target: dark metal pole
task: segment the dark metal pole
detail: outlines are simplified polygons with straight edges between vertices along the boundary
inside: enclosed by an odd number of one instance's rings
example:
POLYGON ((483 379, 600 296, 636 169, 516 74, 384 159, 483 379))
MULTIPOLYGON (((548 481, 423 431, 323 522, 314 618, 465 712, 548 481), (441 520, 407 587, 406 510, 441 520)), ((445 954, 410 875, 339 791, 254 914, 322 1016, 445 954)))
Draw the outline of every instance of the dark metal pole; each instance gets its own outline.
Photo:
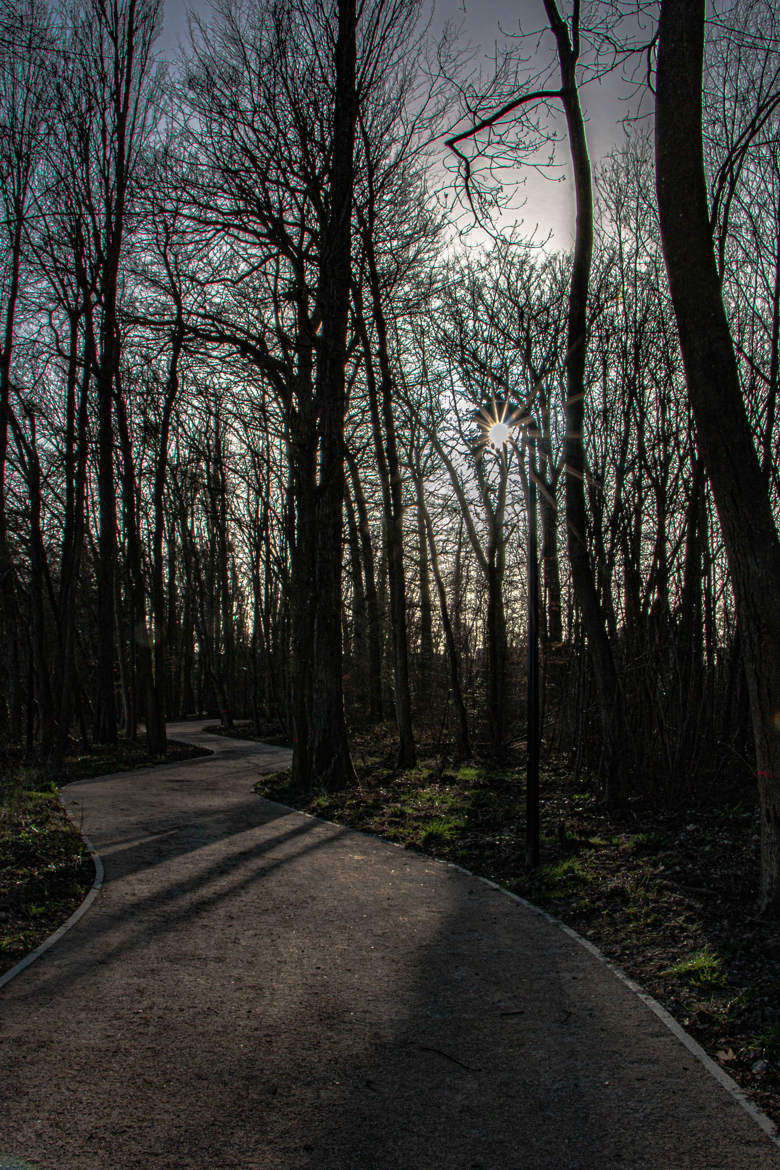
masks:
POLYGON ((528 560, 527 569, 528 591, 528 680, 526 803, 526 865, 531 868, 539 866, 539 843, 540 839, 539 810, 540 709, 539 696, 539 655, 538 632, 539 604, 538 587, 537 524, 537 493, 535 477, 535 433, 533 429, 533 422, 529 420, 526 435, 529 469, 528 516, 528 560))

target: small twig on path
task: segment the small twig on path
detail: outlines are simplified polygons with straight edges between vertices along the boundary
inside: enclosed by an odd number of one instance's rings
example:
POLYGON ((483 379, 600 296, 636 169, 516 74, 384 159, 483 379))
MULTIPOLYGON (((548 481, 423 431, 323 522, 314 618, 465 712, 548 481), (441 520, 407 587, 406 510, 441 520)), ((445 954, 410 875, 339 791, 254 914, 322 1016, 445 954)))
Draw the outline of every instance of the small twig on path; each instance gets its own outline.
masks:
POLYGON ((470 1073, 475 1074, 482 1070, 467 1065, 451 1055, 435 1047, 423 1045, 417 1045, 420 1050, 437 1054, 452 1062, 470 1073))

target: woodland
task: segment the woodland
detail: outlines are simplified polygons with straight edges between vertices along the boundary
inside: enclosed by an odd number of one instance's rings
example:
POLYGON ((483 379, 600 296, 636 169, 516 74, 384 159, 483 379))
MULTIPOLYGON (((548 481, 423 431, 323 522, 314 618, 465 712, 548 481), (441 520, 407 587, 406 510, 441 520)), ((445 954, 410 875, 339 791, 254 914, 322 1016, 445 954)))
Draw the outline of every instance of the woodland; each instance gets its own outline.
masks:
POLYGON ((218 0, 192 22, 189 48, 173 63, 155 49, 162 15, 157 0, 2 0, 0 7, 0 751, 6 772, 23 762, 56 777, 70 752, 145 737, 152 756, 166 754, 166 722, 201 713, 287 739, 298 789, 324 795, 355 783, 352 736, 392 720, 396 767, 411 768, 424 741, 457 766, 475 758, 501 769, 542 730, 541 751, 563 753, 572 786, 593 775, 604 807, 675 807, 749 776, 760 812, 760 912, 771 920, 780 913, 780 420, 780 18, 770 0, 559 3, 540 0, 538 27, 505 40, 491 73, 476 72, 452 28, 435 38, 418 0, 218 0), (576 207, 575 243, 563 252, 527 229, 517 202, 528 170, 560 182, 566 158, 576 207), (631 82, 622 144, 593 168, 581 98, 614 70, 631 82), (529 662, 538 664, 539 694, 528 696, 529 662))

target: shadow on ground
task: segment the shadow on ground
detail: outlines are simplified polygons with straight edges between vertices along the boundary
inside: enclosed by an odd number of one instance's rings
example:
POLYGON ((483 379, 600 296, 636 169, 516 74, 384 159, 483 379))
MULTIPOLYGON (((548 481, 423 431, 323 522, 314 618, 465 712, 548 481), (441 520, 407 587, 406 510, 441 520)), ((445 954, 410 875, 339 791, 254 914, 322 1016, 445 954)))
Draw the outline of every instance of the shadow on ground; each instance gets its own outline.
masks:
POLYGON ((548 922, 471 876, 383 842, 305 817, 249 794, 255 777, 249 756, 191 766, 186 785, 167 769, 71 788, 106 864, 107 885, 92 910, 54 951, 6 989, 0 1002, 0 1148, 47 1170, 469 1170, 737 1170, 780 1166, 780 1153, 645 1006, 588 953, 548 922))

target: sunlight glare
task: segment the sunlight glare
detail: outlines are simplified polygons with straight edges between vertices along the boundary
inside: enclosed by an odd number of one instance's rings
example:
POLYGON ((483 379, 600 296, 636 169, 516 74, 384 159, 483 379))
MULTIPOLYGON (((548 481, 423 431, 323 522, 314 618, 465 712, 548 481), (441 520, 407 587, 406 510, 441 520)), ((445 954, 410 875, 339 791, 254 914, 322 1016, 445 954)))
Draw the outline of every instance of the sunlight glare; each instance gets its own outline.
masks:
POLYGON ((490 442, 494 447, 499 448, 505 444, 509 437, 509 427, 502 421, 496 421, 490 428, 488 432, 488 437, 490 442))

